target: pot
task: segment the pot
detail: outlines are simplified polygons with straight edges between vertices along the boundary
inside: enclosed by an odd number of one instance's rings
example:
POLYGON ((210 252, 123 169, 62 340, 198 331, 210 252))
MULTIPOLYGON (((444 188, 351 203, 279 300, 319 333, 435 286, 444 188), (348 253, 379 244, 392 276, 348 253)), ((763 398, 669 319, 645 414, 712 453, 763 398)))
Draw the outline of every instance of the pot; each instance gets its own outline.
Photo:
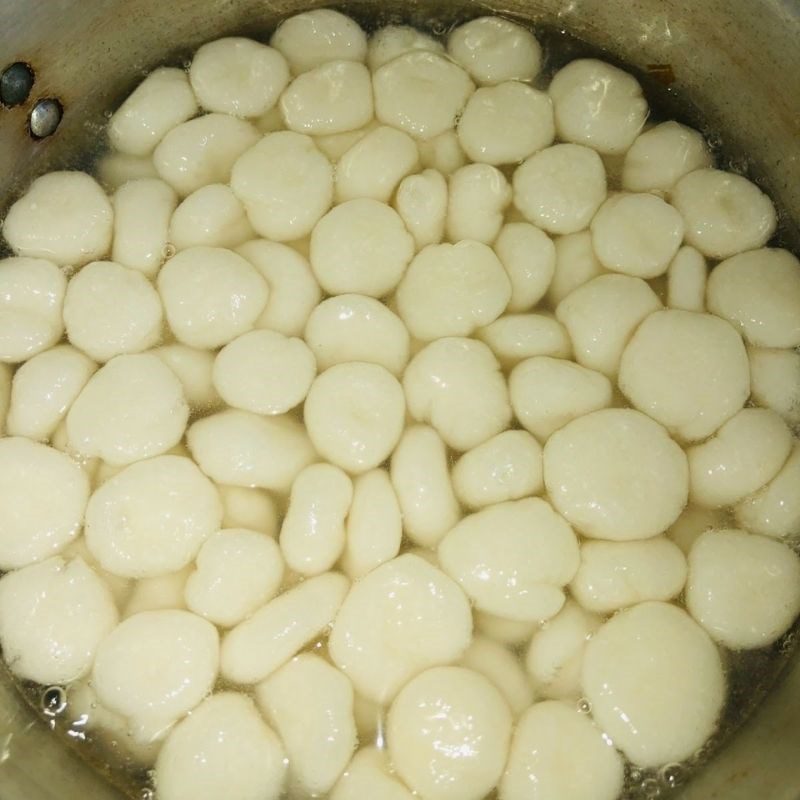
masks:
MULTIPOLYGON (((779 237, 781 244, 800 253, 800 0, 511 0, 493 6, 465 0, 342 0, 335 5, 367 26, 401 19, 440 31, 468 17, 494 10, 543 27, 557 37, 564 31, 589 45, 583 52, 595 52, 636 70, 663 112, 701 128, 718 145, 726 160, 758 182, 782 210, 779 237)), ((0 27, 4 53, 1 68, 17 60, 31 64, 36 78, 29 100, 17 107, 0 109, 0 207, 6 208, 13 196, 35 176, 51 168, 86 167, 102 147, 105 117, 151 68, 166 62, 178 64, 203 42, 224 35, 241 34, 264 38, 284 16, 321 3, 314 0, 183 0, 0 0, 0 27), (39 140, 30 136, 29 115, 38 100, 57 99, 64 112, 56 133, 39 140)), ((795 655, 767 700, 732 740, 691 782, 671 795, 686 800, 798 800, 800 796, 800 658, 795 655)), ((123 795, 48 731, 47 725, 27 706, 0 667, 0 800, 119 800, 123 795)))

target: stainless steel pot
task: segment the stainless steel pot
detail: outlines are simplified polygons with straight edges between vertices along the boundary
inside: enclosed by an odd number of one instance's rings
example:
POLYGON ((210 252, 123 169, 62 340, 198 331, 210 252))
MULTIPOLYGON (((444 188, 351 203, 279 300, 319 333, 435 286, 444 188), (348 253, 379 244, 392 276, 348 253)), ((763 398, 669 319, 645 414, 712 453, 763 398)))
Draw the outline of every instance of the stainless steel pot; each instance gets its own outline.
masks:
MULTIPOLYGON (((568 32, 645 73, 655 65, 661 75, 671 71, 675 79, 662 99, 723 143, 723 150, 761 184, 783 210, 780 236, 784 244, 800 253, 800 0, 507 0, 494 6, 459 0, 345 0, 332 4, 366 22, 403 18, 424 26, 445 25, 488 9, 568 32)), ((303 8, 324 4, 313 0, 0 0, 1 68, 17 59, 32 64, 37 77, 28 103, 0 112, 0 208, 35 175, 57 166, 81 166, 102 144, 103 113, 115 107, 148 70, 166 60, 176 62, 204 41, 228 33, 255 35, 268 33, 281 18, 303 8), (30 137, 26 123, 33 103, 44 97, 58 98, 64 108, 64 118, 54 136, 37 141, 30 137)), ((765 704, 724 750, 678 795, 685 800, 798 800, 800 796, 800 660, 797 656, 765 704)), ((111 800, 122 796, 53 736, 23 702, 0 671, 0 800, 111 800)))

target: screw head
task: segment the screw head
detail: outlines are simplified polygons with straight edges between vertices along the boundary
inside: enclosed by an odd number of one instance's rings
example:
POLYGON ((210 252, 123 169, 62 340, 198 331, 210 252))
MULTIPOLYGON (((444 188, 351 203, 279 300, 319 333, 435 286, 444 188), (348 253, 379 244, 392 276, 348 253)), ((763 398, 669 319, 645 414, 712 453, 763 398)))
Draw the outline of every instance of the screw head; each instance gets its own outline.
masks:
POLYGON ((53 134, 59 126, 63 113, 63 108, 61 104, 57 99, 51 98, 45 98, 36 102, 29 115, 29 126, 31 135, 37 139, 43 139, 53 134))
POLYGON ((29 65, 23 62, 15 62, 8 66, 0 76, 0 101, 4 106, 12 107, 24 103, 28 98, 33 87, 35 78, 33 70, 29 65))

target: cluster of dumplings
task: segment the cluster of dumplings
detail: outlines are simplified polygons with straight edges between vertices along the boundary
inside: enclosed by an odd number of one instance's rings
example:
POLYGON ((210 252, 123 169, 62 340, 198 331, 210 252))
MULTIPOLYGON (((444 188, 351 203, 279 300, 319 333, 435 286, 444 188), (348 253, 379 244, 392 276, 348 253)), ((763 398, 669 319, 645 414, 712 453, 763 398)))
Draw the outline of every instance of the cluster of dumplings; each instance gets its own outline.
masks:
POLYGON ((338 11, 316 10, 285 19, 268 43, 230 37, 201 46, 188 69, 162 68, 150 73, 110 118, 110 149, 97 175, 59 171, 39 177, 9 210, 2 230, 15 255, 0 262, 0 421, 0 646, 9 669, 22 680, 65 687, 72 732, 107 733, 132 762, 152 769, 157 800, 274 800, 284 795, 352 800, 480 800, 496 790, 499 800, 614 800, 623 790, 625 763, 653 769, 689 759, 715 731, 726 698, 725 651, 765 648, 790 630, 800 610, 800 443, 800 263, 790 252, 767 246, 777 225, 773 204, 751 181, 717 168, 702 136, 677 122, 648 123, 648 105, 634 76, 594 59, 575 60, 542 86, 540 46, 529 31, 503 18, 481 17, 454 29, 444 43, 410 27, 388 26, 370 36, 338 11))

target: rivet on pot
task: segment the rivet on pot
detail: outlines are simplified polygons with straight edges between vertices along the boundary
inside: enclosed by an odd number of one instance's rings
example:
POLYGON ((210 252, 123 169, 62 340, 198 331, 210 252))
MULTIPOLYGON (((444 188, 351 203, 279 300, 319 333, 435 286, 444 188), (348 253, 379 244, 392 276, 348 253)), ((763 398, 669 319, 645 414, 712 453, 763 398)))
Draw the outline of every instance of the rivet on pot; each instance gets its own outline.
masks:
POLYGON ((29 127, 31 135, 37 139, 45 138, 53 134, 59 126, 63 113, 63 107, 57 99, 47 98, 37 101, 30 113, 29 118, 29 127))
POLYGON ((10 107, 20 105, 28 99, 34 83, 35 77, 33 70, 29 65, 23 62, 15 62, 7 67, 0 76, 0 101, 4 105, 10 107))

